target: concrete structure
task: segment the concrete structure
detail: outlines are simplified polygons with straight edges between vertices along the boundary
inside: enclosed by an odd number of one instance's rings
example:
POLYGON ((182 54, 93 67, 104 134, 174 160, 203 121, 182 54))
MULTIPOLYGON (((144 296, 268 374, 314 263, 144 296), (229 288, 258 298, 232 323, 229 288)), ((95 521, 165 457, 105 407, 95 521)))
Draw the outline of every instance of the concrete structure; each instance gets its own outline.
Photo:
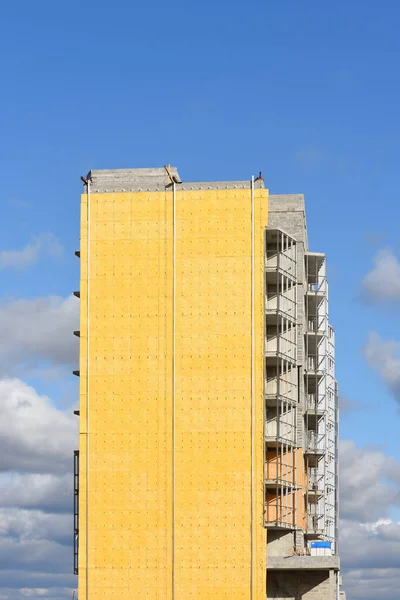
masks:
POLYGON ((173 600, 294 598, 335 600, 338 596, 337 517, 337 393, 334 375, 334 333, 328 322, 325 255, 308 252, 303 196, 269 196, 262 180, 196 183, 181 183, 176 168, 90 171, 81 200, 81 278, 79 295, 81 304, 80 353, 80 448, 75 454, 75 569, 79 577, 79 600, 143 598, 173 600), (311 556, 310 543, 319 539, 333 543, 331 556, 311 556))
POLYGON ((265 406, 266 424, 266 525, 268 532, 267 555, 267 598, 337 599, 338 595, 339 568, 337 523, 338 515, 338 401, 334 367, 335 351, 334 331, 329 322, 328 313, 328 289, 325 254, 309 252, 308 245, 304 197, 297 195, 269 195, 269 222, 266 231, 266 301, 265 406), (331 543, 330 556, 312 556, 312 543, 324 540, 331 543))

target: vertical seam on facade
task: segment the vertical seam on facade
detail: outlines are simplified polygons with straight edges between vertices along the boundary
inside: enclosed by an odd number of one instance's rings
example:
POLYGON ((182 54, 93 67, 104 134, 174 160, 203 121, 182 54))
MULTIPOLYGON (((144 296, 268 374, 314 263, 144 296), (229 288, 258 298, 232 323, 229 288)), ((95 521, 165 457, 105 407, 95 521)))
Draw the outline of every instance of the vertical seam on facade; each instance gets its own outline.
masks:
POLYGON ((254 565, 255 544, 254 535, 254 514, 255 510, 254 503, 254 487, 255 447, 254 435, 255 421, 255 384, 254 345, 255 341, 254 328, 255 323, 254 314, 254 279, 255 245, 255 217, 254 213, 255 209, 254 194, 254 176, 252 176, 251 183, 251 599, 253 600, 254 596, 254 578, 255 580, 254 565))
MULTIPOLYGON (((260 282, 260 292, 262 296, 261 311, 262 333, 263 337, 262 346, 262 415, 263 422, 262 429, 262 509, 263 527, 266 528, 267 517, 266 500, 266 488, 265 484, 266 476, 266 446, 265 442, 266 430, 266 420, 267 416, 266 411, 266 368, 265 364, 266 342, 266 296, 267 292, 266 285, 266 230, 263 217, 263 211, 260 210, 260 218, 261 230, 260 239, 262 255, 261 263, 262 265, 262 278, 260 282)), ((261 197, 261 202, 265 199, 261 197)), ((267 210, 269 208, 267 204, 267 210)))
POLYGON ((172 444, 172 600, 175 600, 175 508, 175 485, 176 469, 175 458, 176 442, 175 437, 176 433, 175 429, 176 405, 176 187, 173 181, 173 270, 173 287, 172 310, 172 340, 173 344, 172 361, 172 444))
POLYGON ((89 580, 89 538, 89 453, 89 395, 90 391, 89 376, 89 363, 90 341, 90 319, 89 315, 90 303, 90 181, 88 178, 87 187, 87 288, 86 293, 87 297, 86 316, 87 335, 86 376, 86 485, 85 496, 86 504, 85 508, 86 516, 86 575, 86 599, 89 600, 89 592, 88 588, 89 580))

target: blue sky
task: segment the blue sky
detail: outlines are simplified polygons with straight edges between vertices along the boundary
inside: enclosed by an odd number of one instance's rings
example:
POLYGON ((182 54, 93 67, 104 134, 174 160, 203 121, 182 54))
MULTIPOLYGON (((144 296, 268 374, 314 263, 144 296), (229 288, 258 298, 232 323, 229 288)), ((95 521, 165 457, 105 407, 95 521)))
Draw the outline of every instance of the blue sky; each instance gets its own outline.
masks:
MULTIPOLYGON (((337 375, 342 393, 354 409, 343 410, 341 432, 344 440, 352 440, 359 449, 376 445, 383 456, 400 460, 399 426, 400 420, 396 368, 397 347, 391 348, 387 363, 379 363, 379 342, 368 334, 376 331, 384 341, 400 342, 400 292, 381 298, 377 289, 393 283, 390 269, 372 281, 368 297, 363 279, 372 271, 376 254, 387 247, 397 274, 400 173, 398 167, 400 130, 399 23, 400 7, 397 1, 339 0, 332 4, 318 1, 182 2, 131 3, 125 0, 69 2, 15 0, 3 5, 0 32, 2 94, 0 98, 0 159, 1 181, 0 262, 3 303, 8 304, 20 299, 30 300, 29 313, 37 323, 37 298, 57 297, 56 320, 77 311, 62 301, 78 286, 79 262, 72 253, 79 247, 79 177, 90 169, 176 165, 183 180, 247 179, 261 170, 271 193, 305 193, 310 250, 327 252, 329 262, 330 312, 337 336, 337 375), (1 253, 26 249, 21 263, 1 253), (378 349, 373 355, 361 351, 370 338, 378 349)), ((3 376, 15 377, 34 386, 37 394, 48 394, 58 409, 69 407, 77 400, 77 388, 71 370, 70 350, 46 349, 37 355, 20 340, 3 376)), ((44 333, 49 322, 46 299, 42 314, 44 333)), ((393 501, 388 516, 397 520, 398 508, 393 501)), ((366 592, 354 592, 350 599, 369 598, 366 592)), ((59 329, 48 329, 56 344, 59 329)), ((0 591, 9 587, 0 577, 0 591)))

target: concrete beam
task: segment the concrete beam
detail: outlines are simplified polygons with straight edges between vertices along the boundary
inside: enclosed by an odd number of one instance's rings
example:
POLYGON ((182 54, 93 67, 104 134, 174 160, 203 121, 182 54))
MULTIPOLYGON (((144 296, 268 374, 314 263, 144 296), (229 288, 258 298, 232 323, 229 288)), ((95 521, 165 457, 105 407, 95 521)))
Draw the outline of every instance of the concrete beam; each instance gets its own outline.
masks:
POLYGON ((290 556, 286 557, 272 556, 267 556, 267 570, 331 570, 338 571, 340 568, 340 561, 339 556, 290 556))

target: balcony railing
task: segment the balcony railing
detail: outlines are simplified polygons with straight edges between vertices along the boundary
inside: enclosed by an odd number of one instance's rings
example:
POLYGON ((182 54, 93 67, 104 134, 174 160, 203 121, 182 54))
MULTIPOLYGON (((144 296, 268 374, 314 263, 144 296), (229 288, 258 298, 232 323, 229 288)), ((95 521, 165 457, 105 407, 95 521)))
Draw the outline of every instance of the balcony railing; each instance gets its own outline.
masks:
POLYGON ((308 480, 308 490, 312 492, 318 492, 322 494, 324 491, 323 482, 323 478, 315 475, 309 475, 308 480))
POLYGON ((308 331, 309 333, 326 334, 326 324, 327 322, 326 317, 317 317, 319 318, 308 319, 307 324, 308 331))
POLYGON ((323 453, 325 450, 324 444, 325 436, 317 433, 313 431, 307 431, 307 451, 312 452, 323 453))
POLYGON ((322 533, 323 529, 323 515, 321 514, 316 514, 312 515, 308 515, 308 533, 314 533, 318 534, 322 533))
POLYGON ((326 281, 324 280, 318 283, 314 283, 308 284, 307 289, 308 292, 314 293, 318 293, 322 294, 326 293, 326 281))
POLYGON ((309 372, 316 372, 320 373, 324 370, 323 367, 325 359, 325 356, 309 355, 307 358, 307 367, 309 372))
POLYGON ((306 409, 312 411, 322 412, 325 410, 324 401, 324 395, 314 394, 307 394, 306 397, 306 409))

